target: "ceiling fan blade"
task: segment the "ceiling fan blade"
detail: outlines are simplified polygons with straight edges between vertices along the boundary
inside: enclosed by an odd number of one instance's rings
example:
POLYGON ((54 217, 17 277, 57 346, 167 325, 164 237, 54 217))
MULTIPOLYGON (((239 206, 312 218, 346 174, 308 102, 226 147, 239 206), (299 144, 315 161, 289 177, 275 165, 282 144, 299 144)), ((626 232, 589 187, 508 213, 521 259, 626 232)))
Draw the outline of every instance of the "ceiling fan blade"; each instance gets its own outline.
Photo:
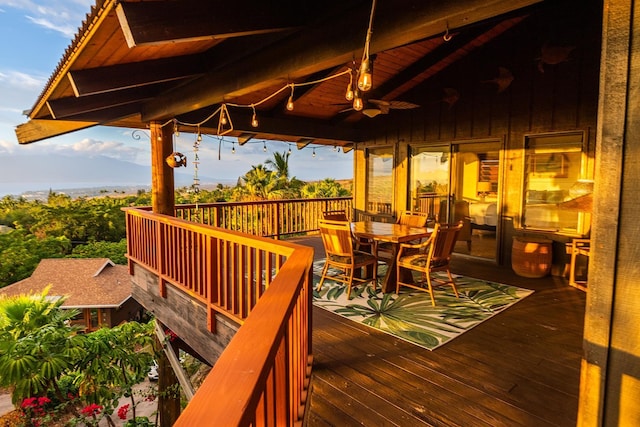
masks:
POLYGON ((419 106, 418 104, 410 103, 412 102, 400 101, 391 101, 389 107, 389 108, 394 109, 409 109, 418 108, 419 106))

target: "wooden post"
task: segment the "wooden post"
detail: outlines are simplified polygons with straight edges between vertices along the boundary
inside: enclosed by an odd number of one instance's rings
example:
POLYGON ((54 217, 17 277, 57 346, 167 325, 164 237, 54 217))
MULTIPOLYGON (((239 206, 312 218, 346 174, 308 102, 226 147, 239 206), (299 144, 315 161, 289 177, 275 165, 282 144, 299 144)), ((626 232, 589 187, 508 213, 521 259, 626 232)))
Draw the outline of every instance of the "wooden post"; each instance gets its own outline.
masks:
POLYGON ((174 176, 173 169, 167 164, 165 160, 173 151, 173 128, 171 124, 168 124, 163 127, 161 122, 150 122, 151 146, 152 191, 152 206, 153 212, 167 215, 174 216, 175 203, 174 188, 174 176))
POLYGON ((606 0, 604 4, 600 84, 596 141, 596 165, 590 259, 584 334, 584 356, 582 363, 578 419, 577 426, 616 426, 637 425, 640 418, 640 339, 638 332, 640 317, 640 301, 638 297, 638 285, 640 241, 637 236, 640 229, 637 212, 640 207, 640 162, 640 106, 637 99, 640 89, 640 0, 606 0))
MULTIPOLYGON (((181 412, 180 399, 180 389, 178 379, 163 349, 164 345, 170 345, 170 343, 162 343, 156 334, 155 338, 156 340, 158 371, 158 405, 157 409, 159 416, 161 426, 172 426, 179 417, 181 412)), ((164 326, 156 320, 163 330, 164 326)))

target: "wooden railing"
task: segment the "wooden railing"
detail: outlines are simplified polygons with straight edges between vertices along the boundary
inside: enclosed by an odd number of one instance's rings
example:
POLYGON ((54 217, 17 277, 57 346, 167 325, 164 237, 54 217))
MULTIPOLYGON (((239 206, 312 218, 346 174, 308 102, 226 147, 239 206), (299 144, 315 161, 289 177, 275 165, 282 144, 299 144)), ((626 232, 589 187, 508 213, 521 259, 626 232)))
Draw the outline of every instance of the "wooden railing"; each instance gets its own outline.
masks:
POLYGON ((191 222, 134 208, 126 210, 128 256, 131 270, 134 262, 155 273, 159 279, 160 295, 166 295, 166 286, 174 286, 207 306, 209 330, 215 331, 215 313, 219 312, 239 322, 241 326, 175 425, 179 426, 222 425, 236 426, 255 425, 290 426, 300 423, 303 415, 311 366, 311 330, 310 319, 313 249, 191 222))
POLYGON ((324 211, 341 210, 351 213, 352 205, 352 197, 340 197, 338 198, 304 199, 274 200, 246 202, 226 202, 197 205, 193 204, 176 206, 175 216, 193 222, 205 224, 259 236, 279 238, 283 236, 308 232, 318 230, 318 221, 324 211))

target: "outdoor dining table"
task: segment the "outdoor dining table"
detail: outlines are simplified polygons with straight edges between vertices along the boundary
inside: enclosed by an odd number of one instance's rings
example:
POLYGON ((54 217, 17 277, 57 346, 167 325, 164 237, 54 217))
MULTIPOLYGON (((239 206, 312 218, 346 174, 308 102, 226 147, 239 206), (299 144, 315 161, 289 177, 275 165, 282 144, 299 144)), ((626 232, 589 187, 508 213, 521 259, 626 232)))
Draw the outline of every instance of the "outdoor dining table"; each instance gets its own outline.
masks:
POLYGON ((387 262, 388 267, 382 282, 382 286, 383 292, 395 292, 396 284, 396 256, 400 243, 408 242, 428 237, 433 230, 432 228, 411 226, 400 224, 371 221, 351 222, 352 232, 356 237, 370 239, 379 242, 386 242, 391 243, 392 250, 390 259, 383 259, 387 262))

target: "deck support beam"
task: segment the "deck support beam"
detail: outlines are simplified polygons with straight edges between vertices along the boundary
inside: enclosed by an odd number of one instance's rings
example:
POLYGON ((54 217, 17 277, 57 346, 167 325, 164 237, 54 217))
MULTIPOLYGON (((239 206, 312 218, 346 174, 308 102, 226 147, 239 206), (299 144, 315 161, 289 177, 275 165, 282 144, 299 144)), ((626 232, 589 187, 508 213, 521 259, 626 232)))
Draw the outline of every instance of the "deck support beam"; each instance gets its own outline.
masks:
POLYGON ((174 176, 173 169, 167 164, 165 160, 173 151, 173 129, 171 125, 169 124, 164 125, 159 122, 155 121, 150 124, 151 152, 152 188, 152 211, 156 213, 174 216, 175 201, 174 190, 174 176))

